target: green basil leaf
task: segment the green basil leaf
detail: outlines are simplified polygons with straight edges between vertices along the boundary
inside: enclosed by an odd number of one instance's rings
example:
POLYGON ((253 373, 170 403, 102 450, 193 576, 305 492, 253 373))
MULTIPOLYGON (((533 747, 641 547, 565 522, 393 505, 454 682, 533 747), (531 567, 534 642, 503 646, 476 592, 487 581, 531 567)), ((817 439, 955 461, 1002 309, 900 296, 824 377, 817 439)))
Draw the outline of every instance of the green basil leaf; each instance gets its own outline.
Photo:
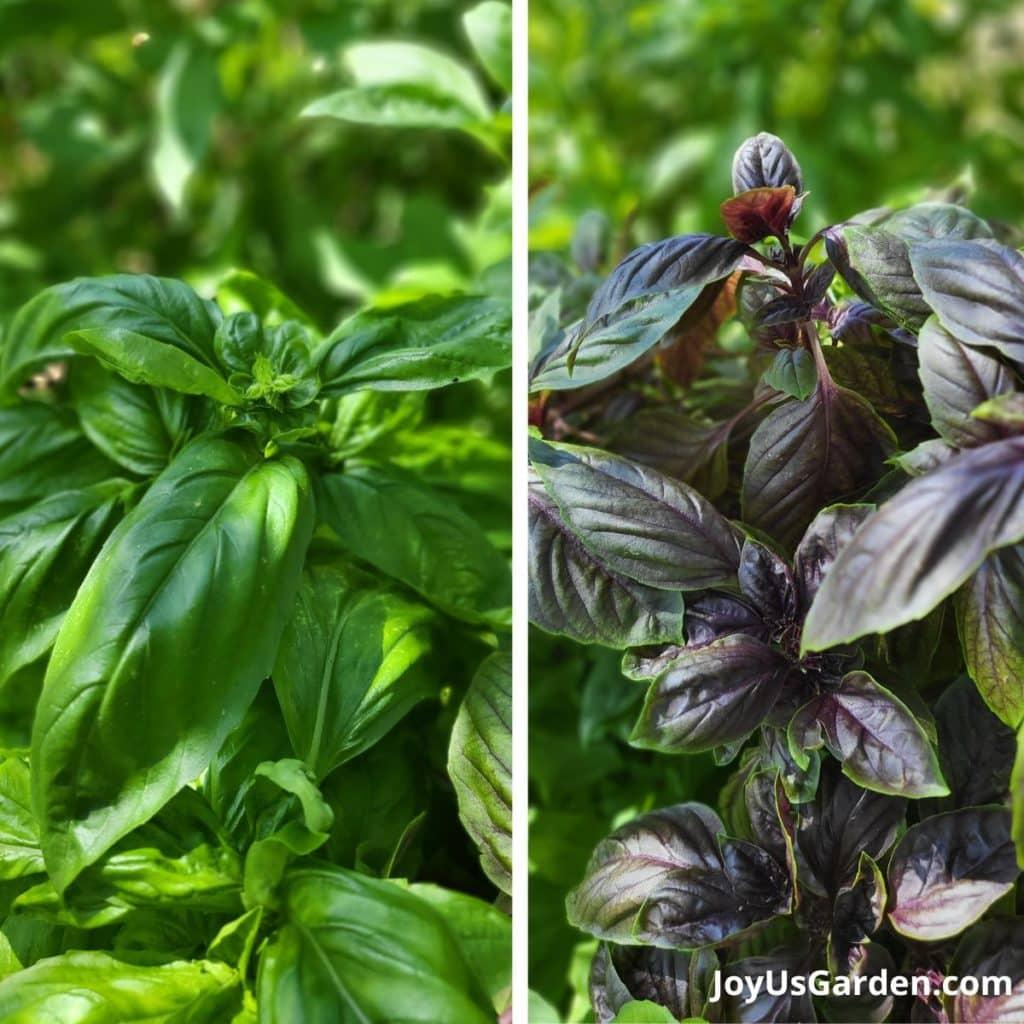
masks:
POLYGON ((497 85, 507 93, 512 93, 512 11, 510 5, 499 0, 484 0, 467 11, 462 18, 463 25, 479 60, 497 85))
POLYGON ((410 891, 436 909, 444 919, 449 930, 457 939, 467 962, 483 988, 490 996, 498 1012, 505 1008, 500 1004, 508 999, 512 982, 512 919, 492 904, 468 895, 427 883, 418 883, 410 886, 410 891))
POLYGON ((43 852, 58 892, 62 892, 77 875, 205 769, 229 732, 239 723, 263 678, 271 672, 278 642, 293 601, 313 519, 308 477, 297 460, 259 461, 234 441, 210 437, 191 443, 157 479, 135 510, 116 528, 96 560, 63 622, 50 663, 33 730, 32 758, 34 807, 41 826, 43 852))
POLYGON ((877 479, 897 438, 864 398, 829 381, 821 381, 806 402, 788 401, 776 408, 762 421, 752 437, 744 470, 741 499, 744 520, 764 531, 788 548, 794 546, 819 509, 840 499, 856 496, 877 479))
POLYGON ((305 117, 328 116, 363 124, 390 126, 459 129, 479 137, 492 117, 490 103, 474 75, 461 64, 435 49, 414 43, 398 42, 369 42, 349 46, 343 60, 355 80, 355 86, 319 99, 302 111, 305 117))
POLYGON ((368 462, 347 463, 343 473, 328 473, 319 478, 319 510, 322 519, 354 555, 405 584, 454 617, 473 622, 485 621, 499 624, 507 619, 511 584, 508 564, 492 545, 479 526, 448 499, 432 489, 421 485, 413 475, 368 462))
POLYGON ((257 988, 261 1018, 268 1024, 291 1024, 300 1019, 307 1024, 336 1024, 340 1021, 397 1021, 409 1018, 411 1006, 422 1021, 458 1021, 467 1024, 494 1024, 494 1009, 440 913, 425 900, 395 883, 377 880, 339 868, 306 868, 289 872, 282 887, 282 924, 261 953, 257 988))
POLYGON ((511 366, 511 309, 507 302, 493 298, 462 296, 446 298, 431 297, 401 306, 361 312, 341 325, 325 342, 317 355, 322 382, 322 397, 334 397, 365 389, 384 391, 413 391, 442 387, 463 381, 486 378, 511 366))
POLYGON ((291 618, 283 633, 274 674, 274 685, 295 752, 321 778, 374 744, 416 704, 436 691, 437 686, 421 665, 431 646, 430 628, 437 616, 430 610, 380 586, 363 574, 342 565, 315 565, 306 570, 291 618))
POLYGON ((85 434, 94 445, 115 463, 141 476, 153 476, 160 472, 189 438, 194 424, 194 409, 181 393, 132 384, 91 360, 75 360, 69 375, 71 400, 85 434))
POLYGON ((581 643, 595 643, 618 649, 681 640, 683 631, 683 603, 681 593, 647 587, 615 571, 585 547, 563 518, 560 511, 538 479, 529 481, 529 619, 548 632, 565 635, 581 643))
POLYGON ((30 772, 27 758, 16 752, 0 752, 0 880, 6 881, 45 872, 45 868, 39 843, 38 829, 31 809, 30 772))
POLYGON ((0 982, 0 1018, 12 1024, 59 1020, 60 1024, 121 1024, 128 1021, 187 1021, 191 1024, 221 1024, 232 1017, 241 1002, 241 987, 237 973, 224 964, 213 961, 178 962, 155 966, 140 966, 101 952, 70 952, 58 957, 46 959, 0 982))
POLYGON ((1024 438, 1016 437, 994 442, 956 456, 938 469, 913 480, 868 518, 839 556, 821 586, 805 621, 802 639, 803 651, 823 650, 871 633, 887 632, 900 625, 923 618, 973 574, 991 552, 1024 539, 1024 438), (971 530, 956 528, 968 513, 971 517, 971 530))
POLYGON ((746 739, 770 713, 781 694, 790 666, 786 659, 757 638, 741 634, 731 634, 695 649, 683 649, 678 656, 651 684, 638 720, 630 738, 631 746, 667 752, 699 752, 746 739))
POLYGON ((764 382, 774 389, 800 401, 810 396, 817 386, 817 371, 812 354, 805 349, 783 349, 777 352, 771 365, 763 376, 764 382))
POLYGON ((1015 729, 1024 721, 1024 546, 1016 545, 991 553, 956 596, 957 623, 967 669, 985 703, 1005 723, 1015 729))
POLYGON ((990 240, 937 240, 914 245, 911 251, 913 272, 927 302, 942 323, 955 337, 968 344, 994 348, 1018 362, 1024 359, 1024 257, 1014 249, 990 240))
POLYGON ((20 309, 6 330, 0 362, 0 393, 11 397, 33 372, 75 353, 67 337, 68 332, 87 329, 129 331, 177 348, 197 361, 213 366, 213 336, 221 315, 215 304, 200 298, 189 286, 180 281, 143 275, 115 275, 101 278, 81 278, 46 289, 20 309))
POLYGON ((216 55, 212 49, 181 38, 171 49, 157 80, 155 114, 156 139, 150 163, 158 187, 166 200, 178 215, 184 211, 186 188, 208 148, 213 128, 213 122, 220 103, 220 90, 216 55))
POLYGON ((86 488, 117 476, 118 469, 86 439, 70 414, 54 407, 37 403, 24 402, 0 409, 0 517, 5 517, 53 494, 53 480, 59 480, 62 491, 86 488))
POLYGON ((461 821, 477 847, 485 873, 503 893, 511 895, 512 849, 512 671, 511 656, 496 652, 485 660, 476 674, 460 707, 452 733, 448 756, 448 772, 456 791, 461 821))
POLYGON ((641 1001, 632 1001, 624 1005, 613 1019, 613 1024, 659 1024, 659 1022, 667 1022, 673 1024, 678 1020, 668 1009, 652 1001, 643 1000, 641 1001))
POLYGON ((888 919, 899 933, 915 940, 930 942, 952 937, 974 922, 994 903, 1012 889, 1019 872, 1010 833, 1011 817, 1009 811, 1000 806, 968 808, 934 816, 910 828, 893 851, 888 870, 891 899, 888 919))
POLYGON ((380 586, 364 574, 342 565, 309 568, 293 615, 283 637, 275 673, 275 686, 295 749, 321 778, 378 741, 413 705, 436 690, 420 664, 430 649, 429 627, 437 620, 433 611, 380 586))
POLYGON ((859 785, 877 792, 918 798, 948 796, 949 790, 942 776, 937 756, 921 726, 906 705, 864 672, 847 673, 837 689, 824 692, 800 709, 793 718, 788 729, 791 750, 797 761, 804 760, 806 751, 825 745, 833 756, 842 763, 844 773, 859 785))
POLYGON ((164 343, 134 331, 117 328, 75 330, 66 337, 76 352, 97 357, 132 383, 169 389, 191 395, 205 395, 224 405, 237 406, 242 404, 242 396, 231 387, 217 371, 176 346, 164 343))
POLYGON ((105 539, 121 515, 121 506, 128 486, 125 481, 113 480, 84 489, 60 492, 0 521, 0 690, 20 672, 39 663, 52 647, 67 609, 105 539))
POLYGON ((570 923, 598 937, 617 943, 688 949, 717 944, 791 909, 791 886, 787 871, 758 845, 722 836, 723 824, 714 812, 700 804, 681 804, 645 814, 615 831, 596 847, 582 883, 567 898, 567 912, 570 923))
POLYGON ((534 467, 567 523, 585 547, 615 571, 648 586, 669 590, 696 590, 734 580, 739 563, 739 549, 735 529, 705 498, 692 488, 654 470, 599 450, 569 445, 542 444, 534 446, 534 467))
POLYGON ((999 428, 972 415, 979 405, 998 395, 1013 392, 1015 388, 1014 376, 997 358, 957 341, 933 315, 925 324, 918 337, 919 374, 933 427, 940 436, 954 446, 963 448, 976 446, 1004 436, 999 428))

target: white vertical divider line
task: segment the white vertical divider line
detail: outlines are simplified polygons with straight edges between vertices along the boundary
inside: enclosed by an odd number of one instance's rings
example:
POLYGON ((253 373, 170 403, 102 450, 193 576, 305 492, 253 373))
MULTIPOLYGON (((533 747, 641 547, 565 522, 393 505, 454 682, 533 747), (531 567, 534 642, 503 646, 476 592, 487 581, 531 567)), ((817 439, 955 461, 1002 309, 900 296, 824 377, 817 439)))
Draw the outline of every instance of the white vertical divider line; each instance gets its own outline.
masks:
POLYGON ((528 722, 527 495, 526 482, 527 454, 526 413, 528 397, 528 214, 529 192, 528 150, 529 115, 528 108, 528 0, 511 0, 513 13, 512 164, 513 200, 512 230, 513 246, 513 410, 512 432, 513 472, 513 717, 513 1011, 515 1024, 528 1024, 528 775, 528 722))

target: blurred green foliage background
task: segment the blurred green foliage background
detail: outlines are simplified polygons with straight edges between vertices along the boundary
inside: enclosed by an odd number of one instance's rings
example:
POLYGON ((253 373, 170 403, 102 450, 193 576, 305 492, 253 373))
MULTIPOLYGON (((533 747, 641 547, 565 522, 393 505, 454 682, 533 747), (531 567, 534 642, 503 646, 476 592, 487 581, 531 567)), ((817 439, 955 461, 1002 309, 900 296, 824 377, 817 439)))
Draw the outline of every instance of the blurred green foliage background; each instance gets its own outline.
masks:
POLYGON ((449 0, 220 0, 0 0, 0 319, 42 286, 71 277, 129 270, 183 277, 200 288, 234 265, 270 279, 326 327, 363 301, 386 302, 475 285, 484 271, 508 259, 511 238, 507 156, 464 133, 371 124, 299 116, 309 103, 352 84, 355 75, 344 59, 350 43, 379 38, 410 40, 429 46, 467 66, 497 110, 505 93, 481 68, 460 17, 472 4, 449 0))
MULTIPOLYGON (((534 347, 545 322, 544 298, 558 288, 565 323, 580 314, 590 292, 611 264, 635 244, 690 231, 725 233, 718 206, 729 193, 732 155, 744 138, 764 130, 780 135, 799 158, 810 194, 798 225, 802 235, 875 206, 906 203, 949 188, 980 214, 1020 226, 1024 212, 1024 5, 1000 0, 645 0, 530 0, 531 299, 536 308, 534 347), (605 255, 595 241, 605 230, 612 245, 605 255)), ((597 944, 565 924, 564 896, 579 881, 595 844, 615 826, 653 807, 689 800, 716 805, 728 770, 717 767, 710 755, 672 757, 631 749, 627 740, 645 689, 620 675, 618 654, 533 632, 530 649, 530 972, 537 1005, 530 1020, 593 1021, 586 990, 590 960, 597 944)))
POLYGON ((976 186, 972 205, 980 214, 1017 221, 1024 212, 1024 6, 1012 0, 626 0, 530 0, 530 158, 534 203, 532 236, 535 249, 565 246, 576 217, 589 206, 603 210, 617 226, 633 215, 639 241, 674 232, 721 229, 717 206, 728 194, 732 153, 744 138, 763 130, 780 135, 798 156, 810 191, 803 224, 843 219, 863 209, 917 194, 924 187, 945 187, 967 174, 976 186))

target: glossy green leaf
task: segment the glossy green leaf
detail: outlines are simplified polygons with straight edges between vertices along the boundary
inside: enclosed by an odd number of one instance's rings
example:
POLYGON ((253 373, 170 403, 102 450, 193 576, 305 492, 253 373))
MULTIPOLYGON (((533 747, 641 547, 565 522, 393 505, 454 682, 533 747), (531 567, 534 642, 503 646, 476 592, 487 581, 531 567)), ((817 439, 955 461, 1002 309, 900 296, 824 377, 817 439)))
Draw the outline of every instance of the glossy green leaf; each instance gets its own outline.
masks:
POLYGON ((25 402, 0 409, 0 517, 6 517, 54 494, 54 480, 60 480, 60 490, 76 490, 106 481, 118 475, 118 469, 86 439, 70 414, 48 405, 25 402))
POLYGON ((282 924, 260 955, 258 986, 261 1019, 270 1024, 291 1024, 298 1019, 311 1024, 364 1024, 377 1021, 421 1022, 427 1024, 448 1020, 476 1024, 493 1024, 495 1014, 488 997, 439 911, 404 887, 337 868, 306 868, 289 873, 282 888, 282 924))
POLYGON ((31 807, 30 772, 27 758, 16 752, 0 752, 0 879, 5 881, 41 873, 45 868, 39 844, 38 830, 31 807))
POLYGON ((204 438, 187 447, 155 482, 142 501, 115 530, 94 563, 62 625, 49 666, 33 729, 33 798, 48 867, 59 892, 117 841, 166 803, 179 789, 205 769, 228 733, 241 720, 262 679, 269 674, 296 589, 313 519, 308 477, 296 460, 261 461, 229 439, 204 438))
POLYGON ((466 11, 462 18, 464 28, 480 61, 495 82, 507 93, 512 92, 512 10, 510 5, 499 0, 485 0, 466 11))
POLYGON ((101 278, 80 278, 48 288, 20 308, 7 329, 0 359, 0 393, 12 396, 30 375, 50 363, 73 355, 75 350, 66 336, 69 332, 89 329, 129 331, 177 348, 198 361, 213 365, 212 341, 221 314, 215 304, 202 299, 184 282, 144 275, 115 275, 101 278))
POLYGON ((222 1024, 231 1017, 242 1001, 238 975, 224 964, 213 961, 178 962, 155 966, 140 966, 101 952, 70 952, 40 962, 0 982, 0 1018, 8 1024, 32 1024, 49 1020, 62 1024, 121 1024, 128 1021, 186 1021, 190 1024, 222 1024))
POLYGON ((659 1022, 668 1022, 668 1024, 675 1024, 677 1018, 665 1007, 648 1000, 633 1001, 624 1005, 613 1020, 613 1024, 659 1024, 659 1022))
POLYGON ((959 455, 940 468, 910 482, 896 496, 882 505, 862 526, 841 553, 823 583, 805 621, 802 642, 804 650, 819 650, 921 619, 967 580, 991 552, 1024 539, 1024 507, 1020 499, 1024 486, 1024 438, 1008 438, 959 455), (971 515, 971 530, 957 528, 966 513, 971 515))
POLYGON ((190 395, 205 395, 224 405, 235 406, 242 404, 242 396, 233 389, 218 372, 174 345, 164 343, 134 331, 115 328, 75 330, 66 337, 76 352, 96 357, 134 384, 146 384, 160 388, 166 388, 190 395))
POLYGON ((195 426, 195 412, 188 399, 179 393, 133 384, 91 360, 76 360, 69 375, 71 400, 85 434, 94 445, 115 463, 140 476, 153 476, 160 472, 188 439, 195 426))
POLYGON ((39 663, 52 648, 64 616, 80 584, 111 529, 119 519, 128 487, 126 481, 113 480, 80 490, 62 491, 42 500, 13 515, 0 520, 0 689, 20 672, 39 663))
MULTIPOLYGON (((469 895, 428 883, 417 883, 410 886, 410 891, 433 907, 443 917, 448 929, 458 941, 466 961, 484 989, 496 1003, 507 1002, 512 981, 512 918, 494 905, 469 895)), ((505 1007, 496 1004, 498 1012, 505 1007)))
POLYGON ((448 614, 471 621, 501 621, 506 618, 510 595, 510 572, 506 561, 495 549, 476 522, 440 493, 419 483, 415 477, 371 462, 350 462, 342 472, 322 475, 318 495, 320 516, 353 555, 373 565, 384 574, 405 583, 448 614))
POLYGON ((219 81, 215 56, 208 48, 181 40, 172 49, 157 81, 156 108, 156 139, 151 161, 152 170, 163 196, 175 211, 182 211, 187 186, 209 145, 214 117, 219 105, 219 81))
POLYGON ((739 550, 734 527, 694 489, 644 466, 593 448, 565 445, 537 446, 533 465, 564 519, 583 545, 613 570, 648 586, 669 590, 693 590, 724 583, 734 578, 739 564, 739 550))
POLYGON ((742 492, 743 519, 784 545, 794 546, 819 509, 840 499, 854 498, 876 479, 896 441, 893 432, 862 397, 828 381, 820 381, 810 398, 802 402, 788 401, 774 409, 759 425, 751 440, 744 470, 742 492))
POLYGON ((531 621, 549 632, 565 635, 581 643, 595 643, 618 649, 681 640, 683 631, 683 602, 680 593, 647 587, 615 571, 585 547, 563 518, 560 511, 539 480, 533 479, 528 484, 529 560, 529 616, 531 621))
POLYGON ((1001 549, 988 556, 956 597, 957 623, 967 669, 987 705, 1005 723, 1015 729, 1024 721, 1024 546, 1016 545, 1001 549))
POLYGON ((903 935, 921 941, 936 941, 954 936, 976 920, 994 903, 1012 889, 1019 872, 1010 832, 1010 812, 1004 808, 988 806, 965 809, 931 817, 909 829, 894 850, 888 869, 889 883, 892 899, 889 909, 889 919, 895 929, 903 935))
POLYGON ((763 373, 765 383, 790 397, 802 401, 811 395, 817 384, 817 371, 812 354, 805 349, 783 349, 777 352, 770 368, 763 373))
POLYGON ((452 733, 448 756, 448 771, 456 791, 462 823, 477 846, 485 873, 502 892, 511 894, 512 870, 512 659, 508 654, 496 653, 484 661, 474 678, 460 707, 452 733))
POLYGON ((317 354, 324 397, 336 397, 360 390, 409 391, 432 389, 469 380, 487 378, 511 365, 511 307, 502 299, 458 295, 450 298, 427 298, 411 304, 361 312, 345 322, 325 341, 317 354))
POLYGON ((345 64, 355 80, 355 86, 316 100, 302 111, 305 117, 327 116, 358 123, 379 126, 459 129, 476 135, 491 118, 490 104, 473 74, 461 64, 437 50, 420 44, 401 42, 371 42, 350 46, 345 54, 345 64))
POLYGON ((430 626, 436 618, 431 610, 377 584, 372 578, 343 565, 313 565, 306 570, 290 620, 283 634, 274 671, 274 685, 295 752, 320 779, 379 740, 414 705, 438 689, 421 664, 430 649, 430 626))

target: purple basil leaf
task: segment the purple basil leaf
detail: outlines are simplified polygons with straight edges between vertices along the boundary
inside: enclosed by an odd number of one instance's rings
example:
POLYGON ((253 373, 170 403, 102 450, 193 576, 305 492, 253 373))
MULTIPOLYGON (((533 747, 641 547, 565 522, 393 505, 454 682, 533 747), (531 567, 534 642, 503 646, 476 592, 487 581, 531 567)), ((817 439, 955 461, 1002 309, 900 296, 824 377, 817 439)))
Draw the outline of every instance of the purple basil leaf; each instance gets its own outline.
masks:
POLYGON ((896 440, 891 430, 862 397, 827 381, 821 381, 813 393, 805 402, 787 401, 775 409, 763 420, 752 437, 744 471, 742 491, 743 518, 787 547, 793 546, 822 506, 862 491, 877 479, 896 440))
POLYGON ((993 347, 1016 361, 1024 360, 1024 257, 1014 249, 989 240, 975 241, 941 240, 914 245, 911 252, 913 271, 928 304, 951 333, 967 344, 993 347))
POLYGON ((834 900, 832 924, 828 947, 828 962, 834 974, 846 976, 856 967, 856 949, 874 934, 883 922, 886 902, 886 890, 884 877, 877 863, 866 853, 861 853, 856 877, 848 884, 841 887, 834 900))
MULTIPOLYGON (((871 994, 871 985, 866 985, 860 995, 832 995, 819 999, 818 1003, 830 1024, 879 1024, 890 1019, 895 997, 887 993, 887 986, 883 985, 881 995, 871 994)), ((849 958, 853 965, 850 973, 869 979, 882 975, 890 978, 898 973, 892 956, 886 948, 878 943, 866 943, 851 949, 849 958)))
POLYGON ((670 949, 688 949, 717 944, 791 909, 791 887, 787 872, 767 852, 748 842, 721 837, 722 822, 712 810, 699 804, 681 804, 645 814, 615 831, 598 845, 587 868, 585 879, 566 899, 569 923, 599 938, 628 945, 648 945, 670 949))
POLYGON ((837 690, 823 692, 797 712, 789 727, 790 749, 799 761, 800 752, 823 745, 843 766, 844 773, 856 783, 875 792, 919 798, 948 795, 949 790, 942 777, 937 756, 924 730, 906 705, 864 671, 846 674, 837 690))
POLYGON ((755 318, 755 322, 758 329, 776 327, 797 322, 806 319, 810 312, 810 305, 805 301, 796 299, 788 295, 781 295, 767 302, 758 308, 755 318))
POLYGON ((791 865, 791 873, 796 874, 791 834, 792 826, 788 819, 789 811, 781 779, 778 771, 761 769, 751 772, 747 777, 743 786, 744 808, 750 840, 767 850, 779 863, 791 865))
POLYGON ((791 152, 781 139, 767 132, 763 132, 744 141, 735 153, 732 166, 732 184, 734 193, 740 193, 754 188, 792 186, 797 193, 803 192, 803 181, 800 166, 791 152))
POLYGON ((689 1015, 689 1002, 691 953, 640 946, 623 946, 601 942, 592 961, 589 979, 590 998, 598 1023, 609 1024, 627 1002, 648 1000, 666 1007, 678 1020, 689 1015))
POLYGON ((1019 872, 1010 832, 1011 818, 1010 811, 998 805, 963 809, 931 817, 909 829, 895 848, 887 871, 891 898, 889 920, 895 929, 908 938, 931 942, 952 937, 974 922, 994 903, 1012 889, 1019 872))
POLYGON ((835 267, 829 262, 823 262, 814 268, 804 279, 803 290, 805 300, 813 306, 824 299, 835 276, 835 267))
POLYGON ((669 752, 698 752, 743 740, 753 732, 770 712, 781 693, 790 668, 787 660, 756 638, 737 634, 723 637, 706 646, 684 651, 677 660, 652 682, 643 707, 630 739, 632 746, 669 752))
POLYGON ((749 957, 730 964, 721 974, 723 989, 727 978, 744 978, 749 980, 740 996, 724 995, 719 1003, 709 1003, 710 1007, 719 1007, 722 1015, 719 1019, 735 1024, 753 1024, 757 1022, 799 1022, 803 1024, 814 1024, 817 1018, 812 997, 805 986, 804 995, 791 995, 788 987, 780 984, 783 971, 791 977, 807 978, 811 956, 802 950, 774 951, 766 956, 749 957), (746 993, 756 988, 757 996, 751 1001, 747 1001, 746 993))
POLYGON ((988 556, 956 597, 957 623, 967 669, 985 703, 1007 725, 1017 729, 1024 720, 1024 546, 1017 545, 1001 549, 988 556))
POLYGON ((535 465, 549 495, 555 500, 565 521, 589 550, 615 571, 650 586, 668 590, 694 590, 733 580, 739 563, 739 547, 733 526, 697 491, 650 468, 596 449, 565 445, 547 445, 547 449, 557 455, 535 465))
POLYGON ((973 417, 972 412, 989 398, 1015 390, 1014 375, 995 357, 958 341, 932 316, 922 328, 918 338, 919 374, 933 427, 942 438, 958 448, 973 447, 1003 437, 1000 427, 973 417))
POLYGON ((667 669, 686 649, 684 645, 670 644, 663 646, 654 645, 635 648, 624 653, 621 665, 622 674, 628 679, 636 681, 645 681, 653 679, 667 669))
POLYGON ((748 536, 742 546, 738 576, 740 590, 767 623, 777 624, 794 622, 797 614, 797 596, 793 576, 788 564, 765 545, 748 536))
POLYGON ((683 604, 679 593, 649 588, 615 572, 585 548, 566 523, 538 480, 529 484, 529 530, 530 542, 529 618, 545 630, 567 636, 582 643, 596 643, 615 649, 681 639, 683 604))
POLYGON ((860 298, 868 302, 902 327, 915 331, 924 323, 931 311, 912 272, 910 253, 906 242, 883 227, 848 224, 843 227, 829 229, 825 234, 826 247, 830 260, 847 283, 860 298))
POLYGON ((941 468, 909 483, 864 523, 840 555, 823 583, 804 623, 803 650, 821 650, 923 618, 978 569, 989 553, 1024 539, 1024 438, 1018 437, 995 442, 955 457, 941 468))
POLYGON ((813 801, 795 807, 797 822, 795 849, 800 882, 818 896, 832 897, 855 878, 861 853, 865 852, 877 862, 892 844, 905 817, 906 800, 864 790, 843 776, 833 761, 822 764, 818 791, 813 801))
POLYGON ((754 254, 748 246, 734 239, 706 234, 693 234, 673 237, 640 246, 628 254, 612 271, 590 300, 585 320, 585 330, 589 331, 597 322, 604 322, 620 313, 623 307, 641 297, 683 289, 694 292, 694 302, 705 286, 722 281, 737 269, 745 256, 754 254))
POLYGON ((925 202, 896 212, 884 221, 885 228, 909 244, 913 244, 938 239, 974 239, 993 238, 993 233, 987 223, 966 208, 951 203, 925 202))
MULTIPOLYGON (((642 410, 622 422, 616 429, 609 443, 610 450, 624 457, 651 467, 667 475, 691 483, 701 470, 714 460, 728 442, 732 426, 731 421, 702 422, 663 406, 642 410)), ((702 486, 700 491, 709 497, 714 497, 707 486, 702 486)))
POLYGON ((996 718, 981 699, 974 684, 967 677, 961 677, 947 688, 935 705, 935 711, 940 763, 951 792, 949 799, 942 802, 941 810, 1004 802, 1007 798, 1016 747, 1015 733, 996 718))
POLYGON ((600 321, 589 327, 582 323, 567 329, 565 336, 533 369, 530 385, 530 391, 579 389, 603 380, 625 368, 648 352, 672 330, 701 295, 702 287, 695 287, 664 292, 629 302, 616 316, 600 321))
POLYGON ((957 1022, 985 1022, 989 1024, 1015 1024, 1024 1019, 1024 918, 1011 918, 985 921, 972 928, 961 941, 950 965, 949 973, 961 977, 989 978, 1006 977, 1011 978, 1011 990, 1009 994, 997 995, 968 995, 961 993, 947 1000, 951 1020, 957 1022))
POLYGON ((735 238, 746 243, 755 243, 770 237, 782 238, 786 236, 790 226, 802 207, 803 197, 797 195, 793 186, 761 187, 741 192, 721 204, 720 211, 729 233, 735 238))
POLYGON ((688 648, 704 646, 723 636, 735 633, 742 633, 764 640, 768 640, 770 631, 762 616, 744 600, 725 593, 712 591, 689 598, 684 623, 688 648))
POLYGON ((805 532, 796 550, 794 561, 794 571, 799 592, 801 607, 804 611, 809 607, 824 577, 838 556, 860 526, 874 510, 874 506, 866 504, 846 505, 839 504, 829 506, 818 513, 805 532))

